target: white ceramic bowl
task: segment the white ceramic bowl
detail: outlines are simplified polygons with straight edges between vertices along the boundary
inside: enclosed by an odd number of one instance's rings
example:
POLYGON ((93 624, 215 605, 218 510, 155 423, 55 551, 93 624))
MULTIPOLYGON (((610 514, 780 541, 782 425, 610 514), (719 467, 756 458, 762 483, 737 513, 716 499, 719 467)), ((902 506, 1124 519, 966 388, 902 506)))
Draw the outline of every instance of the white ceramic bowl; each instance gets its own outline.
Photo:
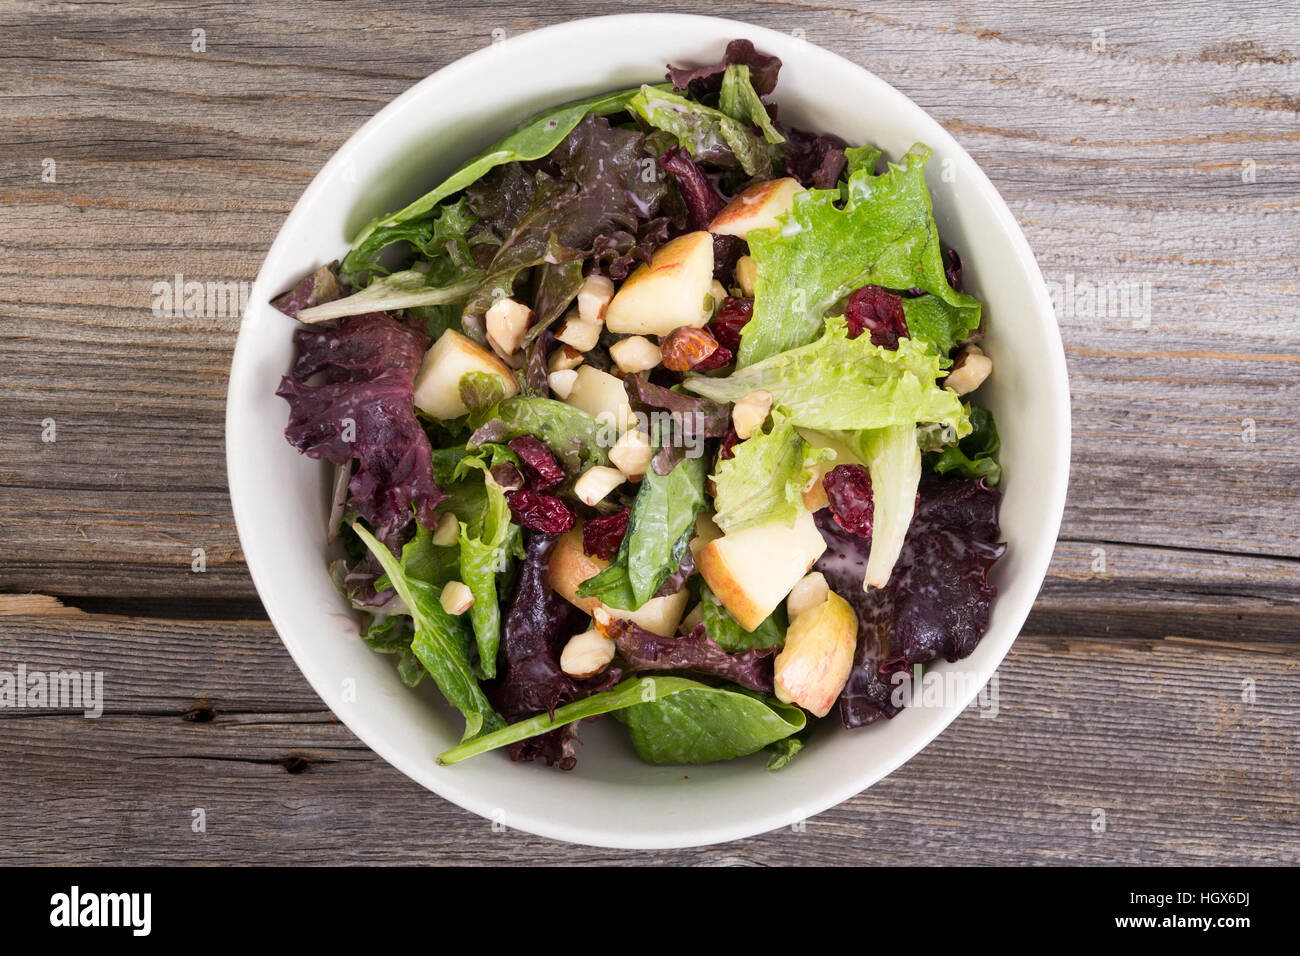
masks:
MULTIPOLYGON (((893 720, 846 732, 831 718, 794 762, 780 772, 768 772, 761 756, 707 766, 655 767, 639 762, 612 720, 584 726, 577 769, 568 773, 510 761, 499 751, 448 768, 435 765, 435 755, 455 744, 462 721, 426 686, 416 693, 401 685, 390 658, 373 653, 359 638, 356 621, 330 583, 326 565, 327 466, 297 454, 283 438, 288 408, 274 390, 291 363, 293 323, 266 303, 307 272, 341 255, 360 224, 421 194, 455 166, 535 111, 592 93, 662 80, 666 65, 715 62, 731 38, 744 37, 784 61, 776 96, 784 122, 878 145, 893 159, 919 140, 934 149, 928 172, 940 233, 963 257, 967 287, 984 301, 994 374, 979 396, 997 416, 1005 471, 1002 528, 1010 549, 992 574, 999 591, 989 631, 973 655, 954 666, 986 682, 1019 632, 1046 572, 1061 518, 1068 474, 1069 406, 1063 349, 1047 291, 1026 240, 994 187, 954 139, 906 97, 861 67, 791 35, 719 18, 649 14, 586 19, 524 34, 450 64, 400 96, 354 134, 311 183, 283 225, 257 277, 233 359, 227 407, 228 468, 233 507, 246 561, 271 620, 300 669, 333 712, 377 754, 443 798, 507 826, 566 841, 622 848, 682 847, 736 839, 778 828, 832 807, 884 777, 934 739, 970 701, 951 701, 945 708, 907 708, 893 720)), ((971 781, 985 770, 972 758, 971 781)))

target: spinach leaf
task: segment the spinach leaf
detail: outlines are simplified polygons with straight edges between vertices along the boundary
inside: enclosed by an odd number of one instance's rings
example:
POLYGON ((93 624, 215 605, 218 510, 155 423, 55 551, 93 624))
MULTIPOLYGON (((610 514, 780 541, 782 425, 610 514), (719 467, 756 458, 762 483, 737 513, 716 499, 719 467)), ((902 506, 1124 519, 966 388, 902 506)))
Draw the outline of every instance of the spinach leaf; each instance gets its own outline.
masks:
POLYGON ((828 309, 860 286, 877 285, 892 289, 922 288, 958 312, 966 329, 976 328, 980 315, 979 301, 952 288, 947 280, 924 172, 931 150, 919 143, 908 151, 901 165, 891 164, 886 172, 875 177, 864 163, 850 175, 845 189, 810 190, 797 196, 780 229, 753 231, 747 239, 757 266, 753 319, 742 330, 737 366, 743 369, 776 354, 805 345, 820 335, 828 309))
POLYGON ((939 473, 946 475, 953 473, 965 478, 984 478, 988 485, 995 486, 1000 482, 1001 468, 996 457, 1000 449, 1000 438, 991 412, 981 406, 970 404, 968 413, 972 428, 971 434, 955 443, 946 445, 936 453, 928 454, 925 459, 926 466, 939 473))
POLYGON ((392 243, 422 236, 420 224, 445 199, 475 182, 491 170, 506 163, 537 160, 552 152, 585 116, 614 114, 626 110, 629 101, 640 90, 625 90, 598 95, 552 108, 527 119, 487 150, 468 160, 438 186, 401 210, 374 219, 363 228, 354 240, 353 248, 344 261, 342 271, 349 276, 368 271, 383 248, 392 243))
POLYGON ((799 708, 683 678, 660 676, 627 679, 613 688, 556 708, 553 714, 542 713, 464 743, 438 756, 438 764, 450 765, 488 751, 527 740, 582 719, 616 712, 628 724, 637 753, 649 763, 699 763, 751 754, 806 727, 806 717, 799 708), (653 709, 674 699, 681 705, 671 710, 653 709))
POLYGON ((740 653, 752 648, 763 649, 783 646, 787 627, 786 614, 782 603, 752 632, 746 631, 725 608, 703 580, 700 585, 700 611, 705 633, 729 653, 740 653))
POLYGON ((411 649, 445 696, 464 715, 466 723, 462 741, 501 728, 505 724, 493 709, 475 678, 469 659, 469 636, 461 619, 450 614, 442 608, 439 598, 442 589, 409 574, 400 562, 358 522, 352 528, 382 566, 391 584, 408 607, 415 626, 411 649))
POLYGON ((544 734, 575 721, 598 716, 677 693, 706 686, 688 679, 671 677, 644 677, 625 680, 610 689, 558 707, 551 714, 543 713, 517 722, 446 751, 437 758, 438 764, 449 765, 491 750, 506 746, 544 734))
POLYGON ((747 175, 770 178, 772 170, 772 152, 765 141, 752 133, 748 126, 723 112, 659 88, 644 86, 628 101, 628 108, 650 126, 670 133, 694 160, 721 166, 740 166, 747 175))
POLYGON ((627 726, 637 754, 649 764, 666 765, 707 763, 751 754, 804 729, 807 717, 799 707, 725 687, 701 687, 685 692, 660 698, 628 708, 616 716, 627 726))
POLYGON ((705 506, 704 483, 707 471, 704 458, 684 458, 664 477, 650 469, 643 479, 629 517, 628 528, 614 562, 598 574, 580 584, 576 592, 579 598, 597 597, 604 604, 626 610, 635 610, 653 597, 668 576, 678 569, 689 548, 689 541, 695 530, 696 518, 705 506))

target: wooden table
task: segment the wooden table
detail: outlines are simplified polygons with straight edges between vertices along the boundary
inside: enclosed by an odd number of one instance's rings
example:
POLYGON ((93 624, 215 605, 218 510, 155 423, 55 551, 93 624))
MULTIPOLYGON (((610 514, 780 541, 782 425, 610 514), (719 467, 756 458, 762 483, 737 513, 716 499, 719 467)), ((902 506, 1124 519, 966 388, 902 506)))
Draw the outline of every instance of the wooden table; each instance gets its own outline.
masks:
POLYGON ((1300 335, 1295 297, 1300 293, 1300 32, 1294 12, 1261 0, 1220 3, 712 3, 710 10, 805 36, 868 67, 926 107, 984 166, 1020 220, 1049 280, 1059 283, 1074 410, 1073 483, 1059 546, 1035 613, 1001 670, 1001 716, 990 721, 968 711, 915 760, 864 794, 792 831, 700 850, 647 854, 597 851, 504 832, 424 791, 371 753, 332 717, 295 669, 264 616, 243 563, 224 484, 223 395, 238 319, 155 316, 155 282, 251 280, 283 218, 313 175, 353 130, 410 84, 492 39, 598 12, 689 10, 689 4, 626 2, 324 4, 295 0, 271 4, 6 4, 0 8, 0 271, 0 669, 104 671, 109 706, 98 721, 64 711, 0 709, 0 862, 328 862, 1057 863, 1294 862, 1298 853, 1300 652, 1300 335), (1089 312, 1084 282, 1137 292, 1137 307, 1089 312))

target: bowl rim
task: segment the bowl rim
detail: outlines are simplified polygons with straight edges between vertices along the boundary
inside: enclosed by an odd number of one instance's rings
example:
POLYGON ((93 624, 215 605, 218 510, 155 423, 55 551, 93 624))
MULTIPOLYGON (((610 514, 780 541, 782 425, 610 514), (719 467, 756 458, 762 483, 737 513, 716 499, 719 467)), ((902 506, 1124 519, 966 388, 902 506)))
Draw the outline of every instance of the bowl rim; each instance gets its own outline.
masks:
MULTIPOLYGON (((1018 573, 1036 580, 1032 593, 1002 626, 1007 637, 966 701, 947 709, 949 715, 896 751, 892 758, 825 790, 818 801, 803 808, 808 818, 846 801, 895 771, 937 738, 972 701, 1001 664, 1020 632, 1045 578, 1063 515, 1070 469, 1071 421, 1068 374, 1059 326, 1054 319, 1047 330, 1049 381, 1055 384, 1056 426, 1043 440, 1049 456, 1062 464, 1050 486, 1036 488, 1047 522, 1042 528, 1045 553, 1018 573)), ((251 373, 252 336, 240 334, 234 349, 226 401, 225 442, 231 505, 245 563, 265 610, 294 663, 324 703, 337 716, 340 711, 340 693, 317 668, 305 646, 284 636, 296 627, 267 584, 271 556, 248 546, 251 537, 243 499, 250 492, 239 452, 242 422, 237 414, 242 383, 251 373)), ((706 845, 751 837, 788 824, 788 818, 779 814, 737 815, 732 819, 662 832, 626 833, 616 839, 524 810, 512 809, 509 827, 556 840, 599 847, 631 849, 663 849, 706 845)), ((398 95, 362 124, 332 155, 296 201, 268 249, 249 294, 249 310, 280 289, 268 289, 267 267, 283 237, 291 233, 356 151, 378 134, 401 105, 421 97, 430 86, 456 81, 496 52, 487 46, 447 64, 398 95)), ((924 141, 933 148, 941 142, 948 153, 965 161, 975 178, 977 191, 985 195, 1018 266, 1032 290, 1039 315, 1055 316, 1040 268, 1020 227, 993 183, 960 143, 909 97, 868 69, 802 37, 797 41, 863 75, 930 129, 924 141)), ((731 18, 674 13, 633 13, 579 18, 511 36, 508 41, 516 51, 549 46, 559 38, 570 44, 618 30, 632 30, 649 20, 679 27, 684 37, 707 23, 711 32, 750 39, 761 48, 782 50, 792 42, 792 35, 731 18)), ((452 775, 433 777, 413 766, 388 743, 389 733, 364 711, 351 709, 345 726, 378 756, 423 787, 481 817, 491 815, 481 799, 452 775)))

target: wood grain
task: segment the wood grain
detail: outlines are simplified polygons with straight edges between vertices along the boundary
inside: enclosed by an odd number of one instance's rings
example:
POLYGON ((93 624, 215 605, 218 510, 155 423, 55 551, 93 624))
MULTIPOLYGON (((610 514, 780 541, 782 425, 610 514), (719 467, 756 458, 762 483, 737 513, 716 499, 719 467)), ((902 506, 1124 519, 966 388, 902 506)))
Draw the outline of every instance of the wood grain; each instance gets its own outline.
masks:
MULTIPOLYGON (((1292 745, 1300 695, 1300 648, 1199 641, 1022 637, 999 672, 998 714, 991 720, 969 710, 917 758, 863 795, 808 821, 806 832, 787 831, 717 847, 667 853, 618 853, 565 846, 517 832, 494 833, 490 824, 427 793, 376 757, 327 712, 290 662, 267 623, 145 620, 84 614, 43 598, 0 603, 0 661, 20 655, 32 670, 66 668, 73 647, 77 668, 104 671, 108 703, 99 720, 45 710, 5 711, 0 727, 9 796, 0 803, 5 862, 421 862, 584 862, 881 864, 902 863, 1295 863, 1300 851, 1295 821, 1300 810, 1300 758, 1292 745), (207 833, 191 832, 191 810, 206 810, 207 833), (1244 702, 1242 681, 1255 680, 1255 701, 1244 702), (1106 831, 1093 832, 1096 809, 1106 811, 1106 831)), ((551 770, 520 766, 521 775, 551 770)))
MULTIPOLYGON (((1300 399, 1300 152, 1300 26, 1287 7, 1253 0, 1172 4, 731 2, 708 9, 806 37, 874 70, 925 108, 972 152, 1019 218, 1047 279, 1062 289, 1123 284, 1150 298, 1149 314, 1092 314, 1077 301, 1058 310, 1071 376, 1074 433, 1072 485, 1060 542, 1028 631, 1002 670, 1006 712, 992 722, 968 714, 909 765, 861 797, 790 833, 697 852, 614 857, 678 863, 1295 861, 1295 714, 1300 586, 1300 463, 1295 426, 1300 399), (1239 702, 1241 675, 1255 676, 1262 691, 1253 708, 1239 702), (1103 836, 1089 830, 1091 808, 1107 807, 1111 825, 1103 836)), ((87 661, 122 677, 102 720, 0 711, 0 759, 14 782, 0 802, 1 860, 250 861, 569 861, 610 858, 512 833, 504 837, 404 780, 329 719, 260 616, 224 491, 223 398, 237 319, 155 316, 151 287, 175 276, 250 282, 284 216, 320 166, 364 120, 421 77, 492 40, 583 15, 692 8, 676 2, 426 3, 274 4, 18 3, 0 6, 0 655, 29 663, 87 661), (207 836, 189 833, 189 807, 215 808, 207 836), (413 833, 391 810, 412 810, 436 824, 413 833), (206 571, 191 571, 193 548, 205 549, 206 571), (191 50, 193 29, 205 30, 205 52, 191 50)))

